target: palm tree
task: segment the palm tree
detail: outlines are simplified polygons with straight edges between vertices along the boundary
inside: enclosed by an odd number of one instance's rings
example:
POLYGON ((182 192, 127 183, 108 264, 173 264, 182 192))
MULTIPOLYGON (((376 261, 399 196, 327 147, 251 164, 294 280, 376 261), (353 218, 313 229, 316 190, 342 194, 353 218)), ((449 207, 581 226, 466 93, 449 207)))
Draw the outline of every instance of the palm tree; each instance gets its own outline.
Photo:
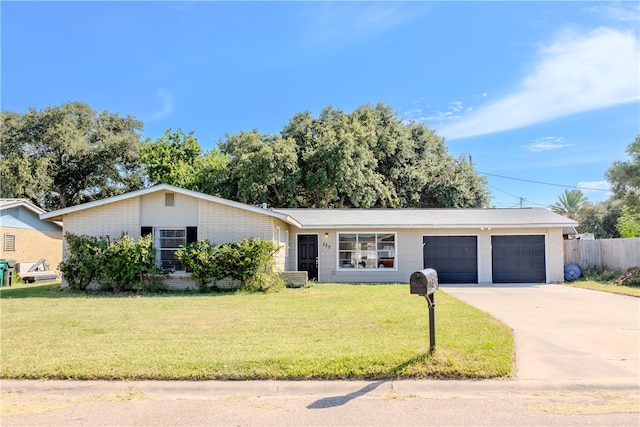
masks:
POLYGON ((551 206, 551 210, 556 213, 560 214, 574 220, 579 220, 581 214, 585 207, 586 207, 590 204, 588 200, 584 195, 581 190, 573 189, 575 190, 565 190, 563 194, 558 197, 558 202, 551 206))

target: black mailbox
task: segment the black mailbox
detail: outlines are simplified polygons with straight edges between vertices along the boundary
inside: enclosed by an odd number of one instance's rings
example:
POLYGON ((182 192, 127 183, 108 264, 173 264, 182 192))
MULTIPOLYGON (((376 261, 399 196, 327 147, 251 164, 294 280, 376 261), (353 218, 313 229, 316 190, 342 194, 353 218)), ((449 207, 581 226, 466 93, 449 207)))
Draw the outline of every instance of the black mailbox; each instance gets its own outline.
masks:
POLYGON ((414 272, 410 277, 410 294, 416 294, 422 296, 433 294, 438 288, 438 280, 437 273, 434 269, 428 268, 423 270, 414 272))

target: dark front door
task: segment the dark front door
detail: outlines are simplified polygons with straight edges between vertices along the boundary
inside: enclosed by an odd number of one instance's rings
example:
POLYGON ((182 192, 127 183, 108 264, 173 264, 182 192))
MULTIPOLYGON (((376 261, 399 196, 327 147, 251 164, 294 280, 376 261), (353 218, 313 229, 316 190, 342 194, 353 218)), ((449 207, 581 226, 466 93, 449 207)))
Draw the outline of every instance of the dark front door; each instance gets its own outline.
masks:
POLYGON ((298 271, 307 271, 309 280, 318 280, 318 235, 298 235, 298 246, 297 250, 298 256, 298 271))
POLYGON ((491 236, 492 252, 492 279, 493 283, 544 283, 546 279, 545 248, 545 236, 539 235, 507 235, 503 236, 491 236))
POLYGON ((477 236, 423 236, 423 267, 436 269, 439 283, 478 283, 477 236))

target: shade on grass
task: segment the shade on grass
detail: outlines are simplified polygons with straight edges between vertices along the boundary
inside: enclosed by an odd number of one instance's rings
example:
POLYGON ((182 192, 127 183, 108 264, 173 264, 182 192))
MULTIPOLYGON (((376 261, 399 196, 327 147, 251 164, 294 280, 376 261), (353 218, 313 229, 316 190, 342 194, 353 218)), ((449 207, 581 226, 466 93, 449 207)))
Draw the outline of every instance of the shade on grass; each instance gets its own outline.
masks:
POLYGON ((55 286, 31 285, 0 290, 1 343, 2 347, 0 374, 4 378, 147 379, 359 379, 446 377, 481 378, 508 376, 512 374, 514 345, 510 329, 490 316, 440 291, 436 293, 436 352, 429 354, 428 310, 425 299, 409 293, 408 285, 365 285, 323 284, 312 287, 265 294, 228 293, 214 294, 172 294, 157 296, 89 296, 61 291, 55 286))

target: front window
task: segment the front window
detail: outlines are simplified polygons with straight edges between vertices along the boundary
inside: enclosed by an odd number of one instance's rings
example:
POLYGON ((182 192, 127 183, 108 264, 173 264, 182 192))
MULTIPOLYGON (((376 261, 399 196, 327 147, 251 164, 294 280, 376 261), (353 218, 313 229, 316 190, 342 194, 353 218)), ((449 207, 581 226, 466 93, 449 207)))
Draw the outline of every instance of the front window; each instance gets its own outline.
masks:
POLYGON ((339 242, 338 247, 338 261, 340 269, 362 269, 385 268, 396 268, 396 237, 395 233, 339 233, 338 238, 339 242))
POLYGON ((184 271, 184 268, 179 260, 176 259, 175 252, 186 245, 186 229, 182 228, 178 229, 155 229, 155 245, 157 249, 156 255, 157 264, 159 268, 175 271, 184 271))

